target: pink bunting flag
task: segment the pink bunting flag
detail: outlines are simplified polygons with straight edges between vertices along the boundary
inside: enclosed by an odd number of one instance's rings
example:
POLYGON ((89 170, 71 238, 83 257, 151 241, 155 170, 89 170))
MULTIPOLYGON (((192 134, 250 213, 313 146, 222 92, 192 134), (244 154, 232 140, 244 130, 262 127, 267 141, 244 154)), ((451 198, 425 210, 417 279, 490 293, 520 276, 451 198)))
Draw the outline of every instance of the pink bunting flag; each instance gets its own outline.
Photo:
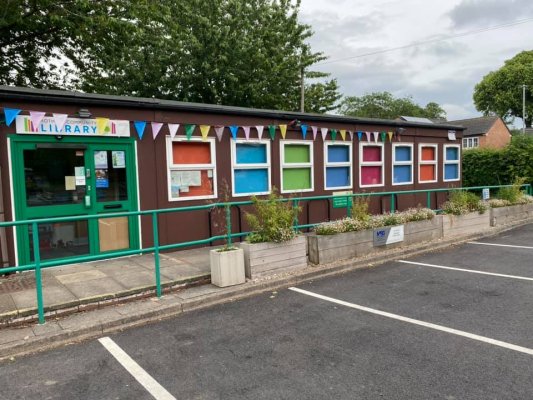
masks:
POLYGON ((349 137, 350 137, 350 141, 353 141, 354 139, 354 132, 352 131, 348 131, 349 137))
POLYGON ((316 140, 317 133, 318 131, 318 127, 316 126, 311 126, 311 127, 313 134, 313 140, 316 140))
POLYGON ((63 129, 65 124, 68 117, 68 114, 60 114, 54 113, 53 116, 53 118, 57 128, 59 131, 60 133, 63 129))
POLYGON ((329 128, 321 128, 321 135, 324 142, 325 140, 327 135, 328 129, 329 128))
POLYGON ((224 126, 215 126, 214 129, 219 142, 222 140, 223 132, 225 128, 224 126))
POLYGON ((264 129, 264 126, 255 126, 256 129, 258 133, 258 137, 260 141, 262 138, 263 133, 264 129))
POLYGON ((242 126, 242 127, 244 131, 246 141, 247 140, 249 140, 250 134, 250 128, 252 127, 248 126, 242 126))
POLYGON ((161 129, 163 125, 163 123, 157 122, 151 122, 151 124, 153 139, 155 140, 161 129))
POLYGON ((366 139, 369 143, 370 141, 370 137, 371 133, 367 131, 365 131, 366 139))
POLYGON ((175 136, 180 125, 181 124, 176 124, 168 123, 168 126, 171 138, 173 139, 175 136))
POLYGON ((206 141, 209 133, 210 127, 210 125, 200 125, 200 129, 202 138, 202 141, 206 141))
POLYGON ((375 132, 377 131, 373 132, 372 133, 374 137, 374 140, 377 144, 379 133, 380 132, 375 132))
POLYGON ((30 117, 31 122, 33 127, 33 131, 37 133, 38 129, 40 123, 44 117, 45 116, 45 112, 33 111, 29 111, 30 117))

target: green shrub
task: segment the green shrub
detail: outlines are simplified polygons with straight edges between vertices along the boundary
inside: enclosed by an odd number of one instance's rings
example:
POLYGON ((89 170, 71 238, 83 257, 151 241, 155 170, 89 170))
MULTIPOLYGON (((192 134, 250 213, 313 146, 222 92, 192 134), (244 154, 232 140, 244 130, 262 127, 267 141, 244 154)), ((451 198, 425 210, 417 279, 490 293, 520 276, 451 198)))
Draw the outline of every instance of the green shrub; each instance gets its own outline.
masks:
POLYGON ((500 188, 498 192, 497 198, 500 199, 505 200, 512 204, 518 204, 522 198, 524 194, 521 190, 521 186, 524 184, 525 180, 524 178, 516 179, 512 186, 508 187, 500 188))
POLYGON ((251 228, 254 232, 247 237, 247 240, 252 243, 267 242, 282 242, 290 240, 297 235, 293 227, 293 221, 297 218, 300 211, 300 207, 292 207, 291 201, 285 202, 278 201, 282 198, 274 191, 265 200, 261 200, 252 195, 252 200, 254 208, 254 213, 246 213, 246 219, 251 228))
POLYGON ((447 214, 460 215, 476 211, 481 214, 485 212, 487 208, 486 204, 475 194, 470 192, 464 191, 453 191, 450 195, 449 200, 442 205, 443 212, 447 214))
POLYGON ((358 220, 367 222, 370 220, 371 216, 368 211, 369 209, 369 196, 361 197, 363 196, 358 196, 354 198, 352 205, 352 218, 358 220))

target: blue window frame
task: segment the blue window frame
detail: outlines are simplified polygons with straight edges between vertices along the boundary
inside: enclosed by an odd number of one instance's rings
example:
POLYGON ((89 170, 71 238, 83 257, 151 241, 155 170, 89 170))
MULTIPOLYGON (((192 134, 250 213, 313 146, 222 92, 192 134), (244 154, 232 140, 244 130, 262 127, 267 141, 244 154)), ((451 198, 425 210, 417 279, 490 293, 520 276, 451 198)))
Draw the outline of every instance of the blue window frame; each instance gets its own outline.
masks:
POLYGON ((352 162, 352 143, 326 142, 324 148, 325 188, 326 190, 341 189, 350 189, 353 185, 352 173, 353 169, 352 162))
POLYGON ((400 144, 393 144, 393 151, 392 184, 395 185, 404 185, 413 184, 413 144, 404 143, 400 144))
POLYGON ((270 166, 270 141, 232 140, 232 192, 233 196, 242 196, 262 194, 267 194, 271 191, 270 166))

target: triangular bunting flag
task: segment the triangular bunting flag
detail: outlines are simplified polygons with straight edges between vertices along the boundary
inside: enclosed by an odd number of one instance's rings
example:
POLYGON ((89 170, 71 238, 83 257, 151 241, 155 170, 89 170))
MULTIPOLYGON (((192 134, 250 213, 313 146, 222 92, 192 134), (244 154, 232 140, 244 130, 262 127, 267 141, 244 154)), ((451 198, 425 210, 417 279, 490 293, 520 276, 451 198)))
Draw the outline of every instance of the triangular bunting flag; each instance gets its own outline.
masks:
POLYGON ((4 112, 6 124, 9 127, 16 117, 22 110, 18 109, 6 108, 4 108, 4 112))
POLYGON ((280 124, 279 127, 281 134, 282 138, 285 139, 287 130, 287 125, 285 124, 280 124))
POLYGON ((360 141, 362 140, 362 136, 363 132, 362 131, 358 131, 357 134, 358 140, 360 141))
POLYGON ((215 126, 214 129, 219 142, 222 140, 223 132, 225 128, 224 126, 215 126))
POLYGON ((306 137, 308 126, 303 124, 302 123, 301 127, 303 139, 306 139, 306 137))
POLYGON ((229 127, 231 134, 234 140, 235 139, 237 138, 238 127, 239 126, 233 125, 229 127))
POLYGON ((60 132, 62 131, 68 117, 68 114, 61 114, 53 113, 53 118, 57 128, 59 131, 60 132))
POLYGON ((386 134, 388 134, 389 142, 392 142, 393 132, 390 131, 386 134))
POLYGON ((242 127, 244 131, 246 141, 247 140, 249 140, 250 134, 250 128, 252 127, 248 126, 242 126, 242 127))
POLYGON ((350 137, 350 141, 353 141, 354 137, 354 135, 353 131, 348 131, 349 137, 350 137))
POLYGON ((375 132, 372 132, 374 140, 374 142, 376 142, 377 144, 379 132, 373 131, 375 132))
POLYGON ((268 130, 269 130, 269 134, 271 138, 271 140, 274 140, 275 137, 276 127, 275 125, 269 125, 268 130))
POLYGON ((366 139, 369 143, 371 139, 370 138, 371 133, 369 131, 365 131, 366 139))
POLYGON ((318 132, 318 128, 317 126, 313 126, 311 127, 313 134, 313 140, 316 140, 317 132, 318 132))
POLYGON ((264 126, 260 125, 262 126, 255 126, 256 129, 258 133, 258 137, 260 141, 262 138, 263 133, 264 129, 264 126))
POLYGON ((107 118, 97 117, 96 120, 97 130, 97 134, 102 135, 109 131, 109 119, 107 118))
POLYGON ((145 128, 146 126, 146 122, 144 121, 134 121, 134 125, 140 140, 142 140, 144 133, 145 128))
POLYGON ((151 122, 151 124, 153 139, 155 140, 161 129, 163 125, 163 123, 157 122, 151 122))
POLYGON ((193 134, 196 127, 196 125, 192 124, 186 124, 185 127, 185 131, 187 139, 188 140, 190 140, 193 134))
POLYGON ((38 127, 40 123, 44 117, 45 116, 45 112, 34 111, 30 111, 30 119, 32 123, 34 132, 38 131, 38 127))
POLYGON ((174 138, 176 134, 178 129, 179 129, 180 124, 176 124, 168 123, 168 126, 171 138, 173 139, 174 138))
POLYGON ((206 141, 210 130, 210 125, 200 125, 200 129, 203 142, 204 141, 206 141))
POLYGON ((346 130, 342 129, 338 132, 340 132, 341 137, 344 142, 346 138, 346 130))
POLYGON ((381 141, 384 142, 386 141, 386 137, 387 133, 386 132, 382 132, 380 133, 381 141))
POLYGON ((328 128, 321 128, 321 134, 323 141, 325 141, 327 136, 328 128))
POLYGON ((331 137, 332 141, 335 141, 336 139, 337 134, 337 130, 333 129, 329 132, 331 132, 331 137))

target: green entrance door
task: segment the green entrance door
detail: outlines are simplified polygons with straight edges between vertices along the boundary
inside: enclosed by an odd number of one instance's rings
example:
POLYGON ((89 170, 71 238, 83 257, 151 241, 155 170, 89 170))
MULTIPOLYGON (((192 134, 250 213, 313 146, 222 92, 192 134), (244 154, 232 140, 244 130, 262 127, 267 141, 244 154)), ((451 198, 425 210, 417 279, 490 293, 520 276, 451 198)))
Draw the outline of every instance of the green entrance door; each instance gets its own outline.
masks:
MULTIPOLYGON (((106 214, 137 210, 134 145, 132 140, 115 138, 107 140, 88 138, 65 138, 58 140, 53 137, 12 137, 13 175, 16 218, 20 220, 67 216, 106 214)), ((97 219, 39 224, 39 246, 42 259, 49 260, 104 253, 135 248, 139 246, 137 217, 107 217, 97 219)), ((19 264, 26 264, 33 260, 33 247, 31 227, 18 227, 17 234, 19 264)))

